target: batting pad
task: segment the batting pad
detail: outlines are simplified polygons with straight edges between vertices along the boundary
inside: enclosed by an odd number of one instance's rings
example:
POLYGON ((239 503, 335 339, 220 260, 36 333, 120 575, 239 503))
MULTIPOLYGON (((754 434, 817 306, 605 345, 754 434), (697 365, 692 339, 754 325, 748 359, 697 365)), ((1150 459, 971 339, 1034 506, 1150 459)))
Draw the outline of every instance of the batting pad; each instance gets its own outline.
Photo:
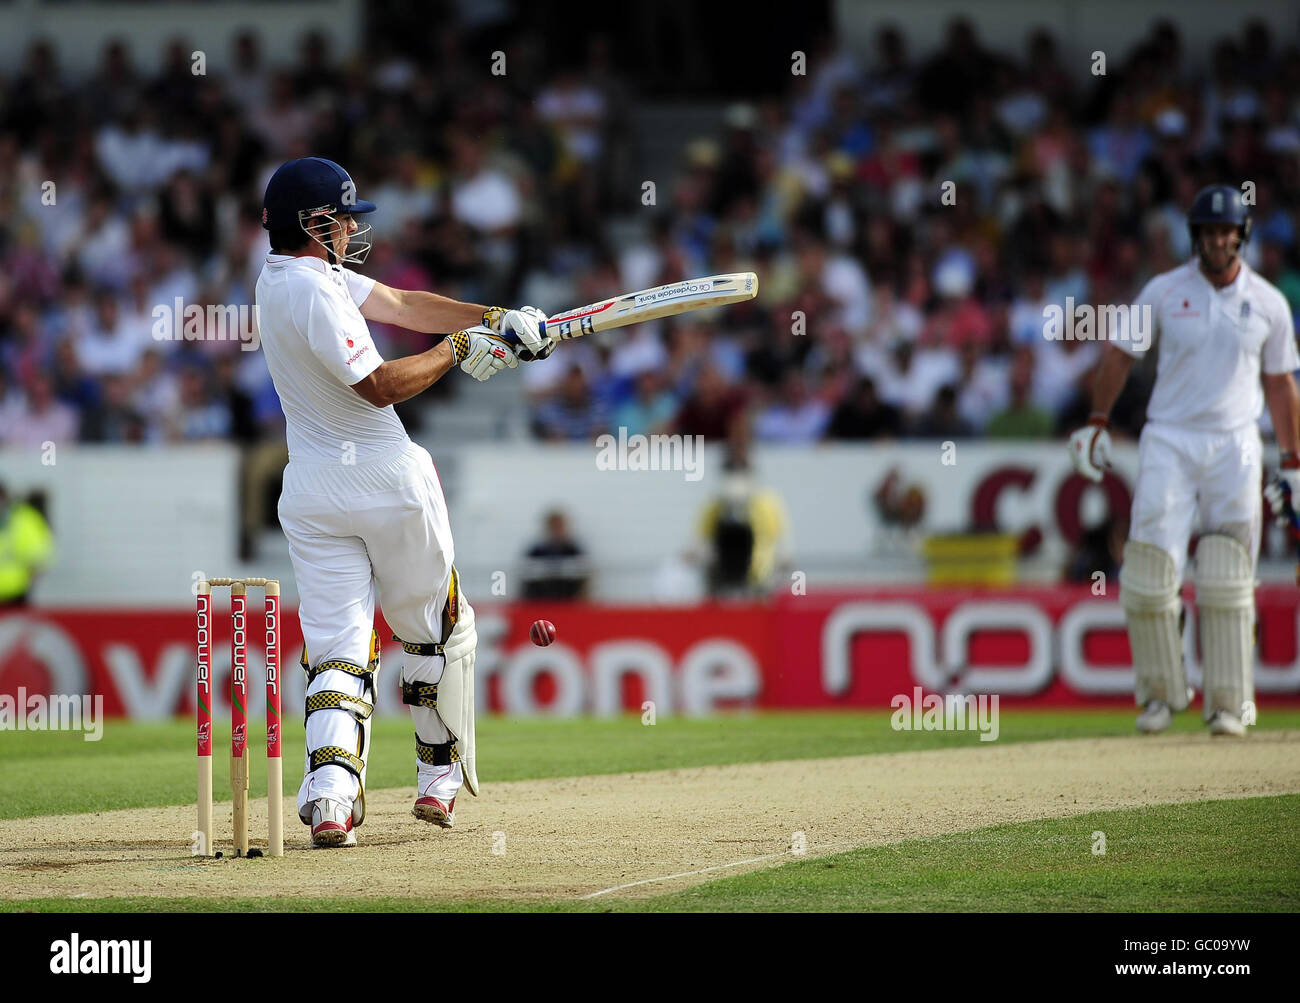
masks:
POLYGON ((372 718, 376 697, 376 681, 380 667, 380 651, 376 632, 372 629, 367 665, 363 667, 341 659, 328 660, 311 667, 305 645, 300 663, 308 677, 305 711, 307 749, 304 768, 304 785, 308 795, 316 793, 352 803, 353 824, 359 827, 365 820, 365 787, 369 753, 372 718), (313 781, 312 773, 321 775, 313 781))
POLYGON ((474 611, 462 593, 457 598, 459 612, 456 622, 446 642, 446 664, 440 684, 438 713, 456 743, 463 769, 466 788, 476 797, 480 793, 476 769, 475 706, 474 671, 477 641, 474 611))
POLYGON ((1255 609, 1253 565, 1248 551, 1234 538, 1214 533, 1202 537, 1196 550, 1195 582, 1205 693, 1204 714, 1206 721, 1218 710, 1241 718, 1246 702, 1253 702, 1253 662, 1255 609))
POLYGON ((1126 543, 1124 561, 1121 571, 1121 604, 1124 608, 1135 674, 1137 704, 1144 707, 1150 700, 1162 700, 1174 711, 1186 709, 1188 701, 1179 619, 1181 609, 1178 574, 1173 559, 1164 549, 1151 544, 1131 540, 1126 543))

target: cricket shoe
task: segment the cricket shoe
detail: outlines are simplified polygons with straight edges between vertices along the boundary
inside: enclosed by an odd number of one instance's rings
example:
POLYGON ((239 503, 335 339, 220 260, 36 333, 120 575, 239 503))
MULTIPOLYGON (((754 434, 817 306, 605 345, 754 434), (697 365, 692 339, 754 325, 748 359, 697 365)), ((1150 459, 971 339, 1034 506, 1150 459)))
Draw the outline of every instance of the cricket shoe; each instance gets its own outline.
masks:
POLYGON ((1172 721, 1172 713, 1168 704, 1161 700, 1150 700, 1136 719, 1137 730, 1147 734, 1154 734, 1162 732, 1168 728, 1172 721))
POLYGON ((432 796, 425 796, 417 799, 411 813, 418 819, 449 829, 453 827, 455 797, 447 802, 432 796))
POLYGON ((1208 723, 1210 732, 1212 736, 1244 737, 1246 730, 1244 724, 1237 716, 1225 711, 1217 711, 1211 717, 1208 723))
POLYGON ((352 847, 357 843, 353 825, 351 808, 339 801, 327 798, 321 798, 311 802, 312 826, 312 842, 314 847, 352 847))

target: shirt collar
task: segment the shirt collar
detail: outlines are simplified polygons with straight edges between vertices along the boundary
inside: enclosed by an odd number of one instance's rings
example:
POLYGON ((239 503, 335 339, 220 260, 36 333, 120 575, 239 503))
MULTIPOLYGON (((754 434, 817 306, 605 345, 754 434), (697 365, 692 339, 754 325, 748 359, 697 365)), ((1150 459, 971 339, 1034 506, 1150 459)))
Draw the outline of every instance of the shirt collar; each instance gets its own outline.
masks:
POLYGON ((305 256, 269 253, 266 257, 266 265, 274 267, 304 267, 327 274, 331 272, 331 266, 323 259, 309 255, 305 256))

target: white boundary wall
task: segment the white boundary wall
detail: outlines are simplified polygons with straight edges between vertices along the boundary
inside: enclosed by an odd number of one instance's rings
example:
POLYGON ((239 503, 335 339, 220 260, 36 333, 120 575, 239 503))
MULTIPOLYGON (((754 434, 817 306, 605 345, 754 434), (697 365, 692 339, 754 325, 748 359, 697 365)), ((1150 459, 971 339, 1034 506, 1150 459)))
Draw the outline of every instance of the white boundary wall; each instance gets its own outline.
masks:
MULTIPOLYGON (((980 495, 991 495, 998 530, 1018 534, 1037 529, 1043 541, 1034 558, 1020 562, 1021 581, 1058 582, 1072 547, 1061 533, 1061 512, 1093 525, 1105 517, 1110 504, 1101 488, 1089 486, 1071 503, 1068 496, 1081 485, 1072 472, 1064 443, 958 442, 946 465, 941 442, 755 449, 754 468, 761 483, 779 493, 790 517, 792 568, 805 573, 809 590, 841 585, 917 583, 925 577, 919 549, 925 534, 967 530, 980 495), (912 533, 883 523, 872 498, 890 475, 923 494, 925 514, 912 533)), ((38 453, 0 449, 0 478, 16 496, 37 489, 46 491, 59 557, 39 582, 33 599, 44 606, 189 606, 194 574, 281 577, 288 604, 297 597, 284 539, 273 531, 263 534, 259 556, 246 564, 238 562, 239 456, 234 447, 218 444, 181 448, 59 447, 54 465, 44 465, 38 453)), ((722 455, 718 447, 706 448, 700 480, 689 480, 683 471, 614 471, 597 469, 595 447, 531 444, 434 450, 451 515, 458 567, 470 598, 520 598, 522 555, 539 534, 542 514, 553 506, 564 509, 595 570, 591 598, 611 602, 690 602, 699 596, 699 580, 678 560, 697 540, 699 513, 720 488, 722 455)), ((1115 448, 1115 473, 1131 489, 1136 473, 1136 447, 1123 442, 1115 448)), ((1260 566, 1263 580, 1292 580, 1293 566, 1286 557, 1260 566)), ((1280 531, 1269 528, 1272 553, 1285 553, 1280 531)))
MULTIPOLYGON (((809 589, 840 583, 920 581, 924 570, 917 552, 923 533, 961 531, 969 527, 976 495, 993 481, 1006 480, 993 507, 1001 530, 1018 533, 1037 527, 1044 536, 1040 556, 1021 567, 1028 580, 1057 581, 1069 549, 1056 521, 1058 492, 1072 475, 1065 444, 958 442, 948 465, 938 441, 900 444, 756 449, 753 462, 760 481, 780 494, 789 513, 793 567, 807 574, 809 589), (872 497, 891 472, 923 494, 926 512, 918 533, 882 524, 872 497)), ((0 450, 0 477, 15 495, 42 488, 48 496, 60 557, 38 585, 35 600, 44 605, 188 605, 194 573, 281 577, 288 603, 297 596, 282 539, 271 533, 258 559, 245 566, 236 561, 239 517, 238 453, 231 446, 213 445, 187 448, 59 447, 55 465, 43 465, 39 454, 0 450)), ((720 488, 722 453, 714 446, 706 450, 701 479, 689 480, 683 471, 614 471, 597 469, 595 446, 498 446, 435 451, 449 504, 460 570, 469 596, 518 598, 520 558, 539 532, 542 514, 552 506, 563 507, 597 571, 591 596, 607 601, 691 601, 699 584, 674 562, 694 544, 699 513, 720 488)), ((1088 488, 1077 508, 1089 523, 1104 516, 1107 506, 1100 488, 1088 488)), ((1120 445, 1115 470, 1128 485, 1136 474, 1136 449, 1120 445)))
POLYGON ((0 477, 14 496, 38 489, 46 493, 57 550, 55 563, 40 579, 34 597, 37 603, 59 605, 186 605, 190 600, 190 583, 195 570, 214 575, 233 561, 238 541, 238 453, 227 445, 157 450, 114 446, 58 446, 52 464, 43 464, 41 454, 0 449, 0 477))

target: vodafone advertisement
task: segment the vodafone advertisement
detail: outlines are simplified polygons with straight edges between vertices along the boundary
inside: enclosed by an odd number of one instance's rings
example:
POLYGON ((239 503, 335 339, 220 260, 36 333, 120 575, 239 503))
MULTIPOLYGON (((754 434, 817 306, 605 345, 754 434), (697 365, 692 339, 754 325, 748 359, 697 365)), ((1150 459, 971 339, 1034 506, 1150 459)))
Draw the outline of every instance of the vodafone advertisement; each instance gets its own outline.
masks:
MULTIPOLYGON (((612 715, 654 701, 656 713, 700 715, 731 708, 887 708, 892 697, 918 686, 930 692, 998 693, 1004 701, 1026 706, 1124 705, 1132 701, 1132 677, 1121 609, 1113 599, 1093 596, 1087 587, 1029 587, 1010 590, 886 588, 786 597, 765 603, 708 604, 687 608, 597 606, 583 603, 482 604, 478 608, 478 694, 481 711, 511 714, 612 715), (556 623, 556 642, 543 648, 529 643, 528 628, 539 617, 556 623)), ((194 712, 195 695, 195 616, 189 611, 142 612, 27 609, 0 614, 0 696, 26 693, 103 695, 105 714, 147 720, 194 712)), ((1267 585, 1258 591, 1259 643, 1256 689, 1262 703, 1300 700, 1300 591, 1267 585)), ((216 600, 212 648, 214 720, 229 720, 230 622, 226 604, 216 600)), ((301 705, 305 677, 292 667, 302 645, 294 610, 286 607, 282 634, 285 709, 301 705)), ((262 710, 264 666, 260 645, 261 603, 249 603, 248 687, 251 719, 262 710)), ((397 680, 403 652, 391 640, 383 647, 378 713, 403 713, 397 680)), ((1188 605, 1187 657, 1191 684, 1200 685, 1194 605, 1188 605)), ((392 637, 380 621, 380 638, 392 637)))

